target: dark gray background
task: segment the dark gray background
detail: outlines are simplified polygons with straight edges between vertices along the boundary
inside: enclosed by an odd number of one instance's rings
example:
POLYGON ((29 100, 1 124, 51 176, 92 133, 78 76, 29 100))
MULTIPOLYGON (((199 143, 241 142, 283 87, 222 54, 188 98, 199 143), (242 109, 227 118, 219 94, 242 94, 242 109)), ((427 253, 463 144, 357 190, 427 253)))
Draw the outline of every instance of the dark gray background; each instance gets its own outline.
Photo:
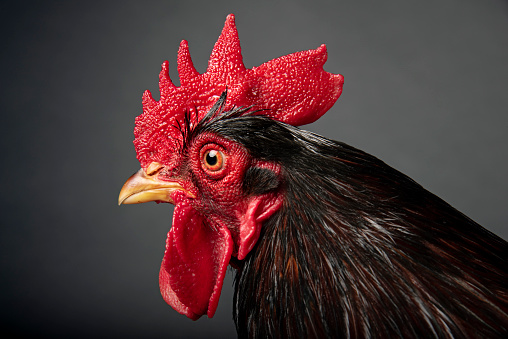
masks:
POLYGON ((216 317, 192 322, 166 305, 158 291, 158 273, 173 209, 167 205, 116 206, 118 193, 123 183, 139 167, 132 143, 134 118, 141 113, 141 93, 148 88, 158 97, 158 75, 162 61, 169 59, 173 81, 177 84, 176 55, 180 40, 187 39, 197 70, 204 73, 209 55, 228 13, 235 13, 246 66, 250 68, 282 55, 327 44, 330 57, 324 69, 345 75, 344 93, 333 108, 320 121, 306 127, 330 138, 344 141, 375 155, 405 173, 492 231, 507 239, 508 153, 508 5, 503 0, 365 1, 219 1, 25 2, 0 5, 2 43, 0 48, 2 179, 0 247, 0 324, 2 332, 16 336, 89 337, 171 337, 180 338, 236 336, 232 319, 232 274, 228 274, 216 317))

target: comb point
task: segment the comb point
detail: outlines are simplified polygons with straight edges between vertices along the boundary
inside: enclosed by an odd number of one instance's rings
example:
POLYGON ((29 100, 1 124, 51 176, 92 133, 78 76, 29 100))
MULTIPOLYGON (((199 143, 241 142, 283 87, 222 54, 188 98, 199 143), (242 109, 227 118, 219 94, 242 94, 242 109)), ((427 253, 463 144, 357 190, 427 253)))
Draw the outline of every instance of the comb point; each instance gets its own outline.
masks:
POLYGON ((243 58, 241 52, 240 42, 237 29, 235 23, 235 18, 233 14, 227 16, 225 24, 220 36, 215 44, 210 57, 208 66, 207 73, 215 77, 222 77, 229 75, 237 74, 245 70, 245 67, 243 63, 243 58))
POLYGON ((181 86, 185 86, 190 83, 190 81, 200 75, 198 71, 195 68, 192 61, 189 50, 188 43, 186 40, 182 40, 178 51, 177 62, 177 69, 179 74, 181 86))
POLYGON ((144 108, 153 109, 157 104, 157 102, 153 97, 150 91, 149 90, 145 90, 142 97, 142 104, 144 108))
POLYGON ((162 63, 161 67, 161 71, 159 75, 159 88, 161 96, 161 99, 170 95, 176 87, 171 80, 169 74, 169 63, 167 60, 162 63))

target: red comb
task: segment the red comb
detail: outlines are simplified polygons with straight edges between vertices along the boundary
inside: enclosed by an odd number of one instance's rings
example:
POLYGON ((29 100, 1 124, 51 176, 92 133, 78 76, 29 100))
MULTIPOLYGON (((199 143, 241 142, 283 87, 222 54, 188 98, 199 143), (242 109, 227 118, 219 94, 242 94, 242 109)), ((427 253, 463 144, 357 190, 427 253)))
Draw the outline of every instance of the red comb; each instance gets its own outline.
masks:
POLYGON ((252 106, 263 114, 285 123, 297 126, 313 122, 323 115, 335 103, 342 91, 343 77, 323 71, 323 66, 327 58, 326 45, 321 45, 318 49, 299 52, 277 58, 252 69, 245 68, 243 61, 234 15, 230 14, 227 18, 222 32, 211 53, 207 70, 204 74, 199 74, 194 67, 190 55, 187 42, 182 40, 178 53, 178 71, 181 85, 177 88, 170 79, 168 69, 168 61, 164 62, 159 76, 160 100, 156 102, 148 89, 143 96, 143 114, 136 118, 135 135, 134 142, 138 159, 144 168, 154 160, 165 164, 181 138, 181 133, 173 127, 177 125, 182 126, 185 122, 184 115, 187 110, 197 114, 198 121, 202 118, 227 88, 228 94, 225 107, 252 106))

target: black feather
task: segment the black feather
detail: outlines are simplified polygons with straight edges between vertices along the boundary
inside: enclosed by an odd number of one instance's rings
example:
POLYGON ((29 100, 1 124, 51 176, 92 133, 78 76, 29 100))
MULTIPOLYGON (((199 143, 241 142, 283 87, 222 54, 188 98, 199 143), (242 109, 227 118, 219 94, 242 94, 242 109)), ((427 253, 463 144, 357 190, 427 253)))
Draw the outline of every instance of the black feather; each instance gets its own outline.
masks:
POLYGON ((242 144, 253 157, 278 163, 283 170, 279 177, 256 168, 247 171, 244 187, 246 194, 257 194, 276 189, 284 196, 283 207, 264 224, 257 244, 244 261, 234 260, 239 268, 235 283, 234 316, 239 336, 251 338, 391 338, 395 337, 414 338, 508 338, 508 294, 506 285, 508 273, 508 246, 506 242, 488 231, 406 176, 374 157, 352 147, 262 116, 244 115, 238 110, 234 113, 215 115, 200 126, 197 132, 208 131, 242 144))
POLYGON ((260 195, 274 190, 278 188, 280 184, 280 181, 277 176, 273 171, 267 169, 256 167, 249 167, 246 172, 243 183, 243 190, 246 195, 260 195))

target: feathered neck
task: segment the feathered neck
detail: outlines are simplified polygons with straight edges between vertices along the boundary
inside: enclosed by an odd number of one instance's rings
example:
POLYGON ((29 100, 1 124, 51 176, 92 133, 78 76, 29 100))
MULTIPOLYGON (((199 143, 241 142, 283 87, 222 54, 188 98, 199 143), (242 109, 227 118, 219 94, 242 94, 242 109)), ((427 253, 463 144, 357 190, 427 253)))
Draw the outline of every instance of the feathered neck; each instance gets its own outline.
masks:
POLYGON ((288 151, 280 142, 274 151, 284 170, 282 192, 286 196, 282 209, 265 224, 258 244, 244 262, 237 276, 235 295, 235 320, 240 337, 346 337, 433 337, 495 336, 505 330, 508 322, 506 303, 495 294, 502 289, 502 273, 493 266, 506 267, 506 261, 501 256, 507 253, 506 243, 494 236, 404 175, 371 156, 344 144, 325 139, 311 133, 288 127, 292 136, 290 156, 284 155, 288 151), (493 247, 493 253, 484 249, 493 247))

